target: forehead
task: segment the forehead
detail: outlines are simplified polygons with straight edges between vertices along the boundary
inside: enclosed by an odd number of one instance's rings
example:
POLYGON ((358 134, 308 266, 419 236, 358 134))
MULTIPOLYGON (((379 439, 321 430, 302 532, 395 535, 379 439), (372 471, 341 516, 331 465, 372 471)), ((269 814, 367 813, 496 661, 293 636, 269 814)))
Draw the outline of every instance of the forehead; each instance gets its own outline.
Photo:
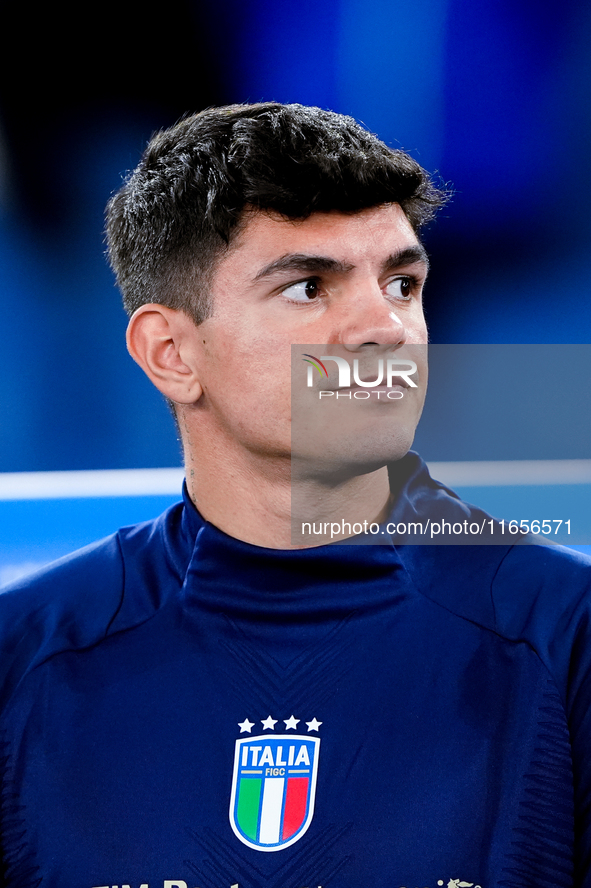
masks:
POLYGON ((389 204, 349 214, 337 212, 315 213, 303 220, 292 220, 271 212, 253 211, 248 214, 245 223, 218 268, 220 272, 240 269, 245 277, 254 277, 258 271, 277 258, 293 253, 320 255, 333 258, 356 267, 382 265, 384 257, 396 251, 417 245, 419 241, 399 204, 389 204))

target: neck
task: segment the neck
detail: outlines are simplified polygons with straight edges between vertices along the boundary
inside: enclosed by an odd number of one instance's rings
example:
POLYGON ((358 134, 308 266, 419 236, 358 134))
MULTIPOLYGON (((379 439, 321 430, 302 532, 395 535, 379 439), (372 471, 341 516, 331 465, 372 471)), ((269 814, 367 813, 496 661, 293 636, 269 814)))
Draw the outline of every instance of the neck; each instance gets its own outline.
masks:
POLYGON ((204 518, 232 537, 257 546, 281 549, 304 548, 321 545, 354 536, 386 517, 389 503, 389 480, 386 466, 366 474, 334 477, 329 474, 308 476, 303 472, 295 472, 290 459, 279 457, 275 459, 254 455, 238 460, 225 460, 210 449, 200 452, 198 460, 186 459, 187 485, 191 498, 204 518))

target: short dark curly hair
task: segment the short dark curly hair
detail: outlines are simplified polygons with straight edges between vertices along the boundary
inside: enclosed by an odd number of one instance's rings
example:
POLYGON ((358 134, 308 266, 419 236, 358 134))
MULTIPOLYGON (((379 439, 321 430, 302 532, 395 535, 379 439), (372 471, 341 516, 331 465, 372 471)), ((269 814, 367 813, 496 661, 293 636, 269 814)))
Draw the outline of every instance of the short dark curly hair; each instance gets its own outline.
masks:
POLYGON ((198 324, 211 314, 210 288, 216 262, 226 251, 252 208, 277 213, 292 219, 303 219, 315 212, 337 211, 348 213, 392 202, 399 203, 416 233, 448 199, 445 189, 435 187, 428 174, 406 152, 391 149, 348 116, 297 104, 261 103, 208 109, 184 119, 151 139, 138 165, 107 205, 107 236, 109 257, 129 315, 144 303, 155 302, 186 311, 198 324))

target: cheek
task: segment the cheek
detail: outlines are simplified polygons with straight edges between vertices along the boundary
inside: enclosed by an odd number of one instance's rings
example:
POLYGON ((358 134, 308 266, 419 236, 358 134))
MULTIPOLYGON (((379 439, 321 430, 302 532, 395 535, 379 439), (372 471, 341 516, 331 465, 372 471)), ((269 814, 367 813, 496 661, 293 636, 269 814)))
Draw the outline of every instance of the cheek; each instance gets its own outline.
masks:
POLYGON ((407 327, 407 342, 415 344, 426 344, 428 341, 428 332, 425 318, 421 308, 419 316, 418 315, 410 321, 407 327))
POLYGON ((231 386, 238 384, 249 374, 257 362, 257 348, 245 338, 242 331, 237 331, 228 324, 219 327, 213 332, 205 333, 203 337, 203 348, 205 360, 203 370, 211 385, 218 385, 223 381, 226 385, 231 386))

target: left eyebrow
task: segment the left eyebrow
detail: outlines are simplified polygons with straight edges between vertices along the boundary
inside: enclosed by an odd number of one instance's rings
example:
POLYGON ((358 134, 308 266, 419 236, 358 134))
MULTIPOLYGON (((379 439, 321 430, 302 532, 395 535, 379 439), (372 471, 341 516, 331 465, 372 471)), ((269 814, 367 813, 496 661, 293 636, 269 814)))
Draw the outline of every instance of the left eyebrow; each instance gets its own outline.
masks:
POLYGON ((383 265, 383 273, 395 271, 406 266, 419 263, 425 266, 427 272, 429 268, 429 261, 427 253, 424 247, 420 243, 397 251, 390 255, 383 265))

